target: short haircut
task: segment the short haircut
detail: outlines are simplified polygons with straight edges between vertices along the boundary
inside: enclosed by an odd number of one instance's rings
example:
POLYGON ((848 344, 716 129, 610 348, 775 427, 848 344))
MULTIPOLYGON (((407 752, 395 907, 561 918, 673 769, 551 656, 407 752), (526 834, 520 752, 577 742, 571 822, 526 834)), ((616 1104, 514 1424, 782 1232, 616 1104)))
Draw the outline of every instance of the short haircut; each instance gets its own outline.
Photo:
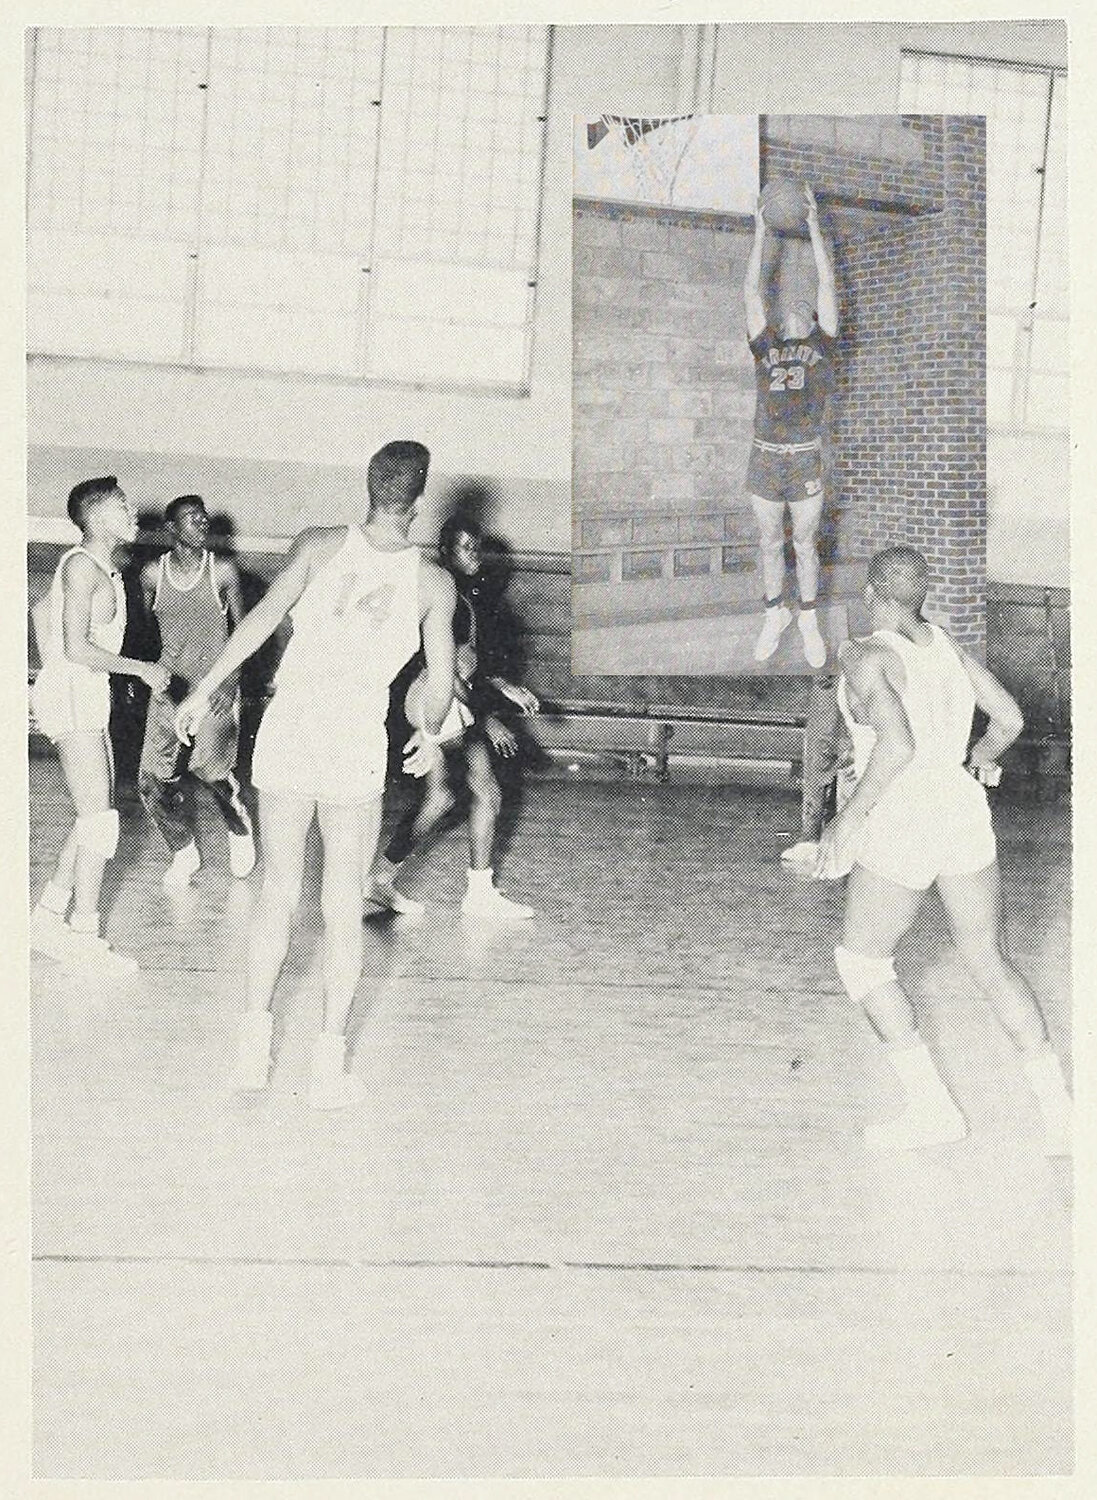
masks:
POLYGON ((164 522, 169 525, 174 524, 180 512, 187 506, 196 505, 200 507, 205 511, 205 505, 201 496, 193 494, 179 496, 170 501, 164 511, 164 522))
POLYGON ((74 524, 83 530, 88 512, 97 504, 119 491, 119 484, 116 476, 105 476, 82 481, 70 491, 67 504, 67 513, 74 524))
POLYGON ((367 487, 371 509, 401 513, 408 511, 422 493, 425 486, 430 457, 428 449, 420 443, 409 440, 398 440, 384 445, 370 460, 367 473, 367 487))
POLYGON ((445 562, 451 559, 459 536, 466 535, 477 540, 482 539, 482 532, 479 524, 466 514, 458 512, 449 517, 440 528, 438 542, 439 553, 445 562))
POLYGON ((879 596, 899 604, 917 614, 924 604, 929 588, 929 568, 924 555, 912 547, 900 545, 889 548, 875 555, 869 563, 867 581, 879 596))

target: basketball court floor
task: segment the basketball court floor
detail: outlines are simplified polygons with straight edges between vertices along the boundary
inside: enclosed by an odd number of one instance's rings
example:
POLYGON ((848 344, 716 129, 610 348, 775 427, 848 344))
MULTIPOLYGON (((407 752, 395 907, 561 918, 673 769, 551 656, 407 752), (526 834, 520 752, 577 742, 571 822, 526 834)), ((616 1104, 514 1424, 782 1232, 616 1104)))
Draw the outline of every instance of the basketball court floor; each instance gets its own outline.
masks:
MULTIPOLYGON (((129 809, 106 903, 109 939, 142 959, 140 978, 98 987, 33 961, 35 1475, 48 1480, 454 1478, 586 1476, 1060 1474, 1071 1468, 1070 1165, 1041 1157, 1036 1113, 1006 1043, 960 970, 936 906, 929 903, 900 965, 974 1132, 966 1143, 917 1154, 871 1159, 858 1142, 862 1122, 899 1099, 881 1049, 842 994, 832 966, 842 887, 796 879, 775 857, 798 814, 789 791, 527 778, 500 878, 503 889, 540 909, 535 921, 489 932, 465 928, 458 913, 467 849, 463 827, 446 834, 411 889, 431 903, 425 920, 373 919, 353 1025, 354 1067, 370 1088, 361 1111, 311 1113, 302 1100, 307 1050, 320 1018, 314 878, 275 1006, 281 1050, 267 1094, 231 1097, 224 1088, 241 1002, 244 929, 262 872, 235 883, 226 872, 222 829, 203 823, 208 865, 180 899, 162 892, 163 852, 139 809, 129 809)), ((1068 1053, 1069 812, 1028 801, 998 808, 1011 948, 1044 1000, 1057 1046, 1068 1053)), ((36 891, 67 827, 68 807, 55 761, 32 762, 32 881, 36 891)))

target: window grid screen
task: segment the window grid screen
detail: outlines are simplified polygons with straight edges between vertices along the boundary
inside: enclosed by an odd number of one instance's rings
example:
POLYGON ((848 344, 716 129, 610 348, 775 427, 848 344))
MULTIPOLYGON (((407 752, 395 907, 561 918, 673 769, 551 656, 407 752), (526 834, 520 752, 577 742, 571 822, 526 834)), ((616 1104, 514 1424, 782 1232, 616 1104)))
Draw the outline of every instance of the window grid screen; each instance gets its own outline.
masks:
POLYGON ((986 119, 987 220, 988 420, 998 427, 1065 428, 1068 410, 1068 386, 1064 361, 1056 371, 1039 369, 1052 330, 1042 326, 1051 319, 1058 334, 1065 336, 1068 277, 1067 252, 1065 78, 1050 69, 904 52, 902 56, 899 107, 903 112, 984 115, 986 119))
POLYGON ((378 198, 378 251, 391 257, 418 257, 519 269, 532 269, 536 253, 537 214, 547 77, 546 27, 518 27, 451 29, 390 27, 387 38, 381 115, 382 169, 378 198))
POLYGON ((114 28, 38 30, 35 40, 29 173, 30 279, 40 292, 28 342, 34 351, 464 384, 524 385, 528 379, 548 70, 548 28, 270 28, 114 28), (143 238, 159 249, 139 267, 140 296, 155 298, 157 269, 170 249, 171 318, 152 319, 136 339, 120 326, 123 305, 133 321, 133 241, 143 238), (76 298, 71 273, 57 274, 59 233, 66 263, 78 266, 88 248, 100 271, 76 298), (434 350, 430 360, 406 344, 411 323, 434 350), (381 305, 369 284, 381 271, 387 289, 381 305), (180 276, 180 258, 197 272, 180 276))
POLYGON ((208 32, 193 28, 170 30, 97 28, 92 30, 44 29, 37 31, 34 56, 33 133, 30 161, 28 217, 30 228, 194 241, 197 231, 201 176, 201 150, 208 54, 208 32))
POLYGON ((219 30, 213 32, 209 119, 205 155, 203 238, 216 242, 362 256, 368 253, 373 215, 382 34, 378 29, 252 28, 219 30))

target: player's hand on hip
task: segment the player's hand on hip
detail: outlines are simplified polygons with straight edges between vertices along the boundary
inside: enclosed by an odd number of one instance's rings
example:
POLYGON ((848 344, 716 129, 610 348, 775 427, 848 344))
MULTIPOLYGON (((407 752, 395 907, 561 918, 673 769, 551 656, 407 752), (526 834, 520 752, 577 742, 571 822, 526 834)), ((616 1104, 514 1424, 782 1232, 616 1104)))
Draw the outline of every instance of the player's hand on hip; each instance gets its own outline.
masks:
POLYGON ((540 702, 533 692, 522 686, 509 685, 504 694, 527 716, 535 714, 540 710, 540 702))
POLYGON ((1002 766, 996 762, 980 759, 973 755, 967 763, 967 769, 974 779, 981 785, 985 787, 996 787, 1000 785, 1002 773, 1002 766))
POLYGON ((517 750, 517 739, 513 732, 500 721, 493 717, 486 720, 484 724, 484 729, 494 749, 502 756, 508 758, 514 756, 517 750))
POLYGON ((194 691, 179 704, 174 717, 174 725, 177 738, 184 743, 191 743, 197 728, 210 710, 210 698, 205 692, 194 691))
POLYGON ((443 753, 438 744, 425 740, 421 732, 417 729, 405 744, 404 751, 403 768, 406 774, 417 777, 424 776, 439 763, 443 753))

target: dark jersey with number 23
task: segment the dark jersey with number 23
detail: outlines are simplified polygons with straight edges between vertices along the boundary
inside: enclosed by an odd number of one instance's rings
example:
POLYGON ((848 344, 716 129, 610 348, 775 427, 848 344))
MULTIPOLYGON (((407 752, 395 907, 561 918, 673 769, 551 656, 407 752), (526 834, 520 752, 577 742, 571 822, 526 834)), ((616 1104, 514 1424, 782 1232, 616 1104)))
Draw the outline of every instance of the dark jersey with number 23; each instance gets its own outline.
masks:
POLYGON ((755 437, 777 444, 807 442, 821 435, 826 400, 830 354, 835 340, 816 324, 803 339, 784 339, 769 325, 748 345, 755 361, 757 396, 754 430, 755 437))

